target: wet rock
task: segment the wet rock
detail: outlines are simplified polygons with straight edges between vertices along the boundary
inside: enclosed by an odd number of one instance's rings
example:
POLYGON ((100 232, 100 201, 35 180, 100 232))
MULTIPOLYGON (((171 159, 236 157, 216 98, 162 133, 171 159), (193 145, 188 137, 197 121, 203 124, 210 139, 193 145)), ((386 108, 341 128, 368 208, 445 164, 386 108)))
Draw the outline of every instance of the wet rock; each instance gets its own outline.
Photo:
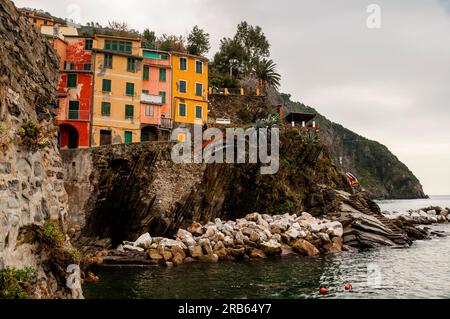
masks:
POLYGON ((320 253, 320 251, 313 245, 307 241, 303 239, 297 239, 292 245, 293 249, 304 255, 310 256, 314 256, 320 253))
POLYGON ((173 254, 169 251, 164 251, 162 255, 164 260, 167 262, 171 261, 173 257, 173 254))
POLYGON ((294 251, 291 246, 284 244, 282 244, 281 251, 281 256, 290 256, 297 255, 294 251))
POLYGON ((136 247, 139 247, 145 249, 149 249, 152 244, 152 238, 149 233, 146 233, 142 235, 134 242, 134 246, 136 247))
POLYGON ((197 260, 191 257, 186 257, 183 262, 186 263, 190 263, 197 262, 197 260))
POLYGON ((218 255, 219 259, 224 259, 227 255, 228 254, 227 250, 224 245, 223 242, 219 241, 214 247, 214 254, 218 255))
POLYGON ((179 254, 178 254, 173 257, 172 261, 175 266, 179 266, 179 265, 183 264, 184 258, 179 254))
POLYGON ((254 259, 263 259, 267 258, 267 255, 262 250, 258 249, 252 249, 250 253, 250 257, 254 259))
POLYGON ((203 255, 203 250, 201 246, 197 245, 193 246, 191 246, 190 245, 189 250, 191 257, 199 259, 198 258, 203 255))
POLYGON ((150 249, 148 253, 148 254, 150 258, 150 259, 160 262, 158 261, 162 261, 164 258, 159 252, 159 250, 155 249, 150 249))
POLYGON ((132 251, 143 252, 146 251, 142 248, 133 246, 134 245, 125 245, 124 244, 123 249, 127 251, 132 251))
POLYGON ((274 240, 270 240, 266 242, 263 242, 261 245, 261 249, 268 255, 277 255, 281 254, 281 244, 278 242, 274 240))
POLYGON ((213 254, 213 250, 211 244, 209 240, 205 238, 200 241, 200 245, 202 249, 204 254, 209 255, 213 254))
POLYGON ((217 263, 219 261, 219 257, 215 254, 210 254, 212 255, 204 255, 199 257, 199 261, 203 263, 217 263))
POLYGON ((338 253, 342 251, 343 241, 341 237, 334 237, 331 242, 324 245, 323 246, 326 251, 330 253, 338 253))
POLYGON ((245 254, 245 248, 241 247, 242 248, 227 248, 228 255, 230 255, 236 258, 243 258, 243 257, 245 254))

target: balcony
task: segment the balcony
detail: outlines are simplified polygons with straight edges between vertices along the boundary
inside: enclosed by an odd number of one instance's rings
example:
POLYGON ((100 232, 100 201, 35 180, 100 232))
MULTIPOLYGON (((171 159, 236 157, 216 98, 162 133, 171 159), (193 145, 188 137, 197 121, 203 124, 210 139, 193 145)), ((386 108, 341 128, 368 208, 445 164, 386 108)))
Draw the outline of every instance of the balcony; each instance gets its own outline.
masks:
POLYGON ((154 95, 143 93, 141 95, 141 103, 148 104, 164 105, 162 98, 162 96, 158 95, 154 95))
POLYGON ((160 118, 159 128, 165 130, 172 130, 173 128, 173 120, 169 118, 160 118))
POLYGON ((87 110, 60 110, 60 112, 58 112, 58 120, 61 121, 90 121, 90 112, 87 110))

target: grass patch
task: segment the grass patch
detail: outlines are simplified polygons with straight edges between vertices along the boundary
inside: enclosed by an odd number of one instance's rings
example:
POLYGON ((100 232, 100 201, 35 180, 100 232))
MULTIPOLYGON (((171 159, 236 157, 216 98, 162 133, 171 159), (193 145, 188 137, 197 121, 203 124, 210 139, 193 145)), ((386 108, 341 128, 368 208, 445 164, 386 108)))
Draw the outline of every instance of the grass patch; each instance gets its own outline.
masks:
POLYGON ((31 293, 31 286, 30 281, 35 275, 35 270, 31 268, 15 269, 8 267, 0 271, 0 299, 26 299, 30 297, 31 293))

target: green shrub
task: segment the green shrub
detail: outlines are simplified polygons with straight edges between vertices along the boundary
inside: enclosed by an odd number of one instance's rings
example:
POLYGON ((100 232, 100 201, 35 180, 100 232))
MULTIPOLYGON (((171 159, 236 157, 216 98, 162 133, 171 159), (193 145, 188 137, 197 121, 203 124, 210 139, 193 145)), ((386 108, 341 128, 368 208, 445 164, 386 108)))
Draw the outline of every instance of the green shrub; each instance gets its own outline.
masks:
POLYGON ((35 270, 31 268, 17 269, 13 269, 8 267, 0 271, 0 299, 25 299, 29 298, 31 287, 30 281, 35 275, 35 270))
POLYGON ((65 239, 65 237, 60 227, 55 222, 51 221, 47 221, 43 227, 42 236, 41 240, 50 245, 54 245, 57 246, 62 245, 65 239))
POLYGON ((42 133, 40 127, 30 120, 28 120, 22 124, 17 134, 21 137, 22 144, 30 148, 38 147, 43 148, 51 146, 50 141, 42 139, 42 133))

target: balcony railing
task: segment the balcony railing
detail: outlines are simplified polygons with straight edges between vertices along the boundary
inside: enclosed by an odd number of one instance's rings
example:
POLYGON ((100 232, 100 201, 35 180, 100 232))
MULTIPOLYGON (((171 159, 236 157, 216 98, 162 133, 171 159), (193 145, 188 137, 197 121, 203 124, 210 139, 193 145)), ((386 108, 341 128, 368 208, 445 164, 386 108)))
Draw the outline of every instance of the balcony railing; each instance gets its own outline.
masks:
POLYGON ((163 103, 162 96, 158 95, 154 95, 143 93, 141 95, 141 102, 147 104, 155 104, 162 105, 163 103))
POLYGON ((173 128, 173 120, 169 118, 160 118, 159 128, 161 129, 172 130, 173 128))
POLYGON ((63 110, 59 112, 58 116, 58 120, 63 121, 89 121, 90 119, 90 112, 87 110, 63 110))
POLYGON ((93 71, 92 66, 93 65, 89 62, 83 63, 79 63, 69 62, 65 61, 63 69, 63 71, 68 71, 68 72, 72 71, 76 72, 77 71, 84 71, 88 72, 93 71))

